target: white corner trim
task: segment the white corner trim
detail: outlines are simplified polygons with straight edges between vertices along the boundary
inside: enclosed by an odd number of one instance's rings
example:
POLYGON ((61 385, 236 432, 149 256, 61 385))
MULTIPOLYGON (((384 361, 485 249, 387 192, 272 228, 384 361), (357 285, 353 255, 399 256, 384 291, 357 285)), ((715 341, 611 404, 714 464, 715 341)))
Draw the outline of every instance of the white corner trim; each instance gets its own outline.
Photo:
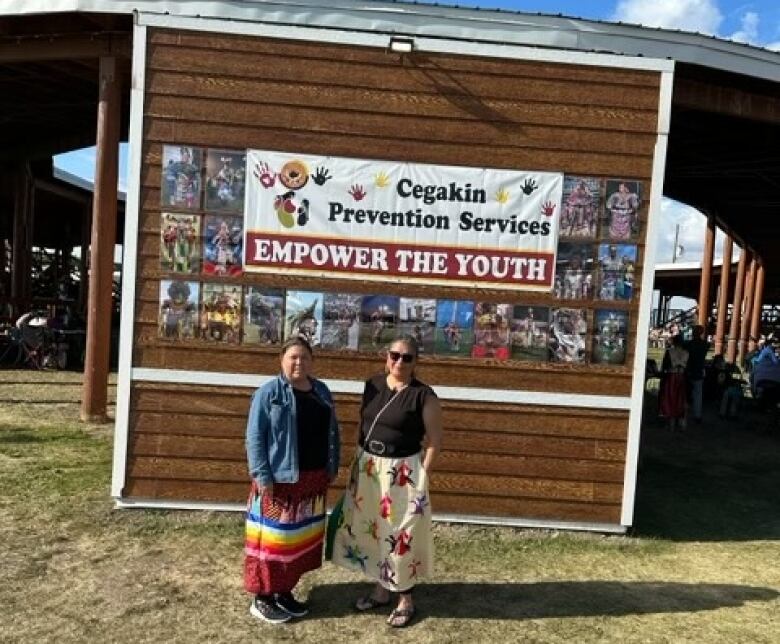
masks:
MULTIPOLYGON (((470 387, 453 387, 436 385, 435 390, 440 399, 475 402, 489 402, 571 407, 581 407, 602 409, 627 410, 631 408, 631 398, 624 396, 616 396, 495 389, 470 387)), ((256 388, 275 377, 274 374, 263 375, 200 371, 191 371, 144 368, 133 368, 131 376, 132 380, 138 382, 155 382, 209 386, 249 387, 256 388)), ((364 381, 333 379, 322 379, 333 393, 362 394, 364 387, 364 381)))
MULTIPOLYGON (((218 511, 228 511, 233 512, 244 511, 246 508, 246 504, 236 503, 223 503, 190 501, 168 500, 141 498, 120 498, 114 494, 115 508, 122 509, 141 508, 148 509, 185 510, 218 511)), ((249 488, 249 482, 247 479, 247 491, 249 488)))
POLYGON ((135 24, 133 30, 133 46, 130 98, 129 143, 129 182, 125 212, 124 247, 123 257, 119 354, 111 492, 114 497, 120 496, 125 483, 126 462, 128 449, 131 372, 133 345, 134 313, 137 260, 138 225, 140 206, 140 185, 143 138, 143 116, 146 52, 146 27, 135 24))
POLYGON ((583 522, 509 517, 497 517, 478 515, 459 515, 443 514, 434 512, 432 516, 434 521, 449 523, 456 523, 526 528, 551 529, 557 529, 571 531, 582 531, 621 534, 626 533, 626 526, 614 524, 591 522, 583 522))
MULTIPOLYGON (((438 513, 434 513, 432 519, 438 522, 449 523, 544 529, 553 529, 621 534, 626 532, 625 526, 605 523, 544 520, 527 518, 501 517, 477 515, 457 515, 438 513)), ((245 504, 237 503, 221 503, 190 501, 166 500, 142 498, 115 498, 115 507, 119 509, 144 509, 191 510, 229 512, 243 512, 246 508, 245 504)))
MULTIPOLYGON (((427 52, 563 63, 654 71, 672 71, 673 61, 657 58, 553 49, 513 44, 500 44, 477 42, 444 37, 434 38, 399 32, 398 34, 414 38, 414 49, 427 52)), ((343 29, 301 26, 267 23, 142 13, 139 16, 139 23, 151 27, 166 28, 317 42, 387 48, 392 34, 380 31, 372 32, 343 29)))
POLYGON ((673 72, 664 72, 661 79, 659 103, 659 130, 654 154, 652 174, 652 187, 650 197, 642 281, 638 320, 636 324, 636 340, 628 434, 621 515, 621 524, 628 526, 632 525, 634 512, 642 416, 645 390, 645 374, 648 345, 647 338, 651 312, 655 257, 658 244, 657 224, 660 219, 667 148, 672 99, 673 72))

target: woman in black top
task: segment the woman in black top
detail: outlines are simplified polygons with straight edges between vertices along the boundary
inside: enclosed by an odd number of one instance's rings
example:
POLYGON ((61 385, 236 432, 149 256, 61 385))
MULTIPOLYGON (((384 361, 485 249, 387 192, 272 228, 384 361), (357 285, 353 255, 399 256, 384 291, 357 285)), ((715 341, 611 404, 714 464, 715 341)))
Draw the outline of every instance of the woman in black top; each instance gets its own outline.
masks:
POLYGON ((373 590, 357 601, 356 610, 365 611, 389 604, 392 592, 400 593, 398 603, 388 618, 388 625, 399 628, 408 625, 415 613, 412 590, 418 579, 429 576, 432 570, 431 510, 428 491, 428 477, 442 440, 442 416, 439 401, 433 390, 413 376, 418 356, 418 347, 414 338, 406 336, 392 342, 386 358, 385 373, 373 377, 366 382, 362 403, 358 451, 343 508, 343 523, 335 537, 333 561, 346 568, 359 571, 378 582, 373 590))

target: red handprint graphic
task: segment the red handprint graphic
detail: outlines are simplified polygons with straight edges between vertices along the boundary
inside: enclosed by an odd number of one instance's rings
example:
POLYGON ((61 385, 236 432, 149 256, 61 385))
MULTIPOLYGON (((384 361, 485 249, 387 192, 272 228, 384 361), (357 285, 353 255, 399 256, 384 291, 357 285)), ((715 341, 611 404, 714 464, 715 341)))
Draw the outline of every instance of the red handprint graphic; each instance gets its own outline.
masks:
POLYGON ((551 217, 555 212, 556 204, 550 201, 548 201, 542 204, 541 213, 547 217, 551 217))
POLYGON ((278 174, 272 171, 266 162, 261 163, 255 164, 254 175, 266 189, 274 186, 278 174))
POLYGON ((348 193, 352 196, 355 201, 360 201, 365 198, 367 194, 362 185, 356 184, 349 189, 348 193))

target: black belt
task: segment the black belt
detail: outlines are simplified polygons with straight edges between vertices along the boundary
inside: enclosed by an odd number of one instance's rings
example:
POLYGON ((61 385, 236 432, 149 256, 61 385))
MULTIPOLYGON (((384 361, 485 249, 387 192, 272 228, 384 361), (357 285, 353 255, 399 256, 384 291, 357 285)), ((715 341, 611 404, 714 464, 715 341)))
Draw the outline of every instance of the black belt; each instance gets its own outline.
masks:
POLYGON ((363 445, 363 449, 368 453, 373 455, 394 458, 403 458, 417 454, 420 450, 419 446, 412 447, 408 446, 399 446, 385 443, 376 439, 372 439, 363 445))

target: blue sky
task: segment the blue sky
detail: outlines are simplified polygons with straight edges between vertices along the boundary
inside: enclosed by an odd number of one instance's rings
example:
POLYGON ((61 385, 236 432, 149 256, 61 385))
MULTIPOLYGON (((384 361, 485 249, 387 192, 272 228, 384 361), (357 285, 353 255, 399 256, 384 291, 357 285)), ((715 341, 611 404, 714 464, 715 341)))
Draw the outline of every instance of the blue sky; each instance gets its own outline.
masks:
MULTIPOLYGON (((438 4, 458 5, 468 7, 496 8, 535 13, 561 14, 583 18, 627 22, 648 26, 687 30, 716 36, 780 51, 780 0, 762 0, 751 2, 732 0, 541 0, 513 1, 490 0, 483 2, 464 0, 449 2, 438 0, 438 4)), ((678 242, 685 250, 679 261, 695 261, 701 258, 705 220, 698 211, 685 205, 663 198, 659 245, 657 261, 661 263, 670 262, 676 226, 680 225, 678 242)), ((87 148, 55 157, 55 165, 77 175, 91 180, 94 175, 94 148, 87 148)), ((120 152, 120 189, 125 190, 127 173, 127 147, 124 143, 120 152)), ((721 255, 721 235, 716 242, 716 259, 721 255)))

